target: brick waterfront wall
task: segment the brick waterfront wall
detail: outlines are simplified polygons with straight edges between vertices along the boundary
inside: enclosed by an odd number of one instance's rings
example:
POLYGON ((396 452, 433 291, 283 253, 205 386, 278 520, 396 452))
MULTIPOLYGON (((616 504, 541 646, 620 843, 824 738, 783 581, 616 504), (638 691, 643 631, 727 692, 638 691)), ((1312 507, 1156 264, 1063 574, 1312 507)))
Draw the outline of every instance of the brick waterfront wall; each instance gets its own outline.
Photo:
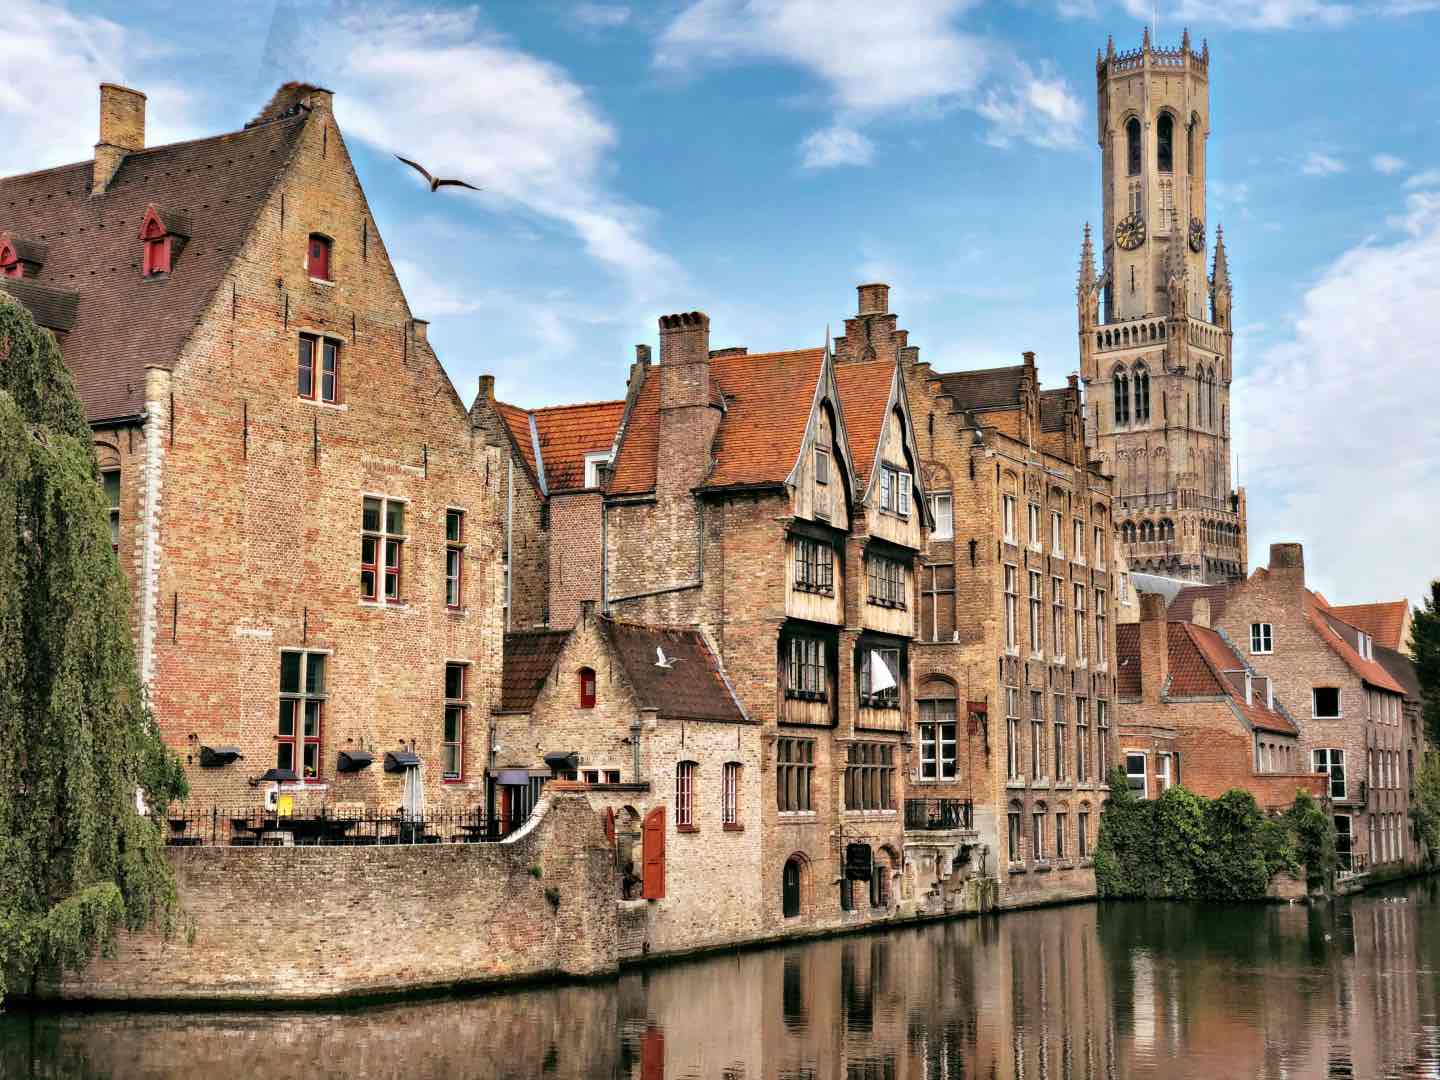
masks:
POLYGON ((550 975, 595 975, 616 971, 618 937, 612 854, 598 819, 583 796, 558 793, 547 796, 529 829, 502 843, 359 847, 191 848, 171 850, 183 912, 169 940, 156 932, 121 936, 113 956, 97 958, 85 970, 39 987, 38 996, 97 999, 306 999, 415 990, 550 975))

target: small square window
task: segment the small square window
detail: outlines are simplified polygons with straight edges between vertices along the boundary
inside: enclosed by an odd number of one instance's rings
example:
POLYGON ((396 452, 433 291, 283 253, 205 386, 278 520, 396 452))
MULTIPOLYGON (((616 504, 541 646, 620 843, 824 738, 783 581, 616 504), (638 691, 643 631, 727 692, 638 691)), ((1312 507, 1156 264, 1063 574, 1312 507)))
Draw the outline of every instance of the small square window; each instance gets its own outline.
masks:
POLYGON ((1252 623, 1251 628, 1251 654, 1270 654, 1273 650, 1272 625, 1268 623, 1252 623))
POLYGON ((331 240, 318 234, 311 234, 308 243, 306 265, 308 275, 312 280, 331 281, 331 240))
POLYGON ((1314 687, 1313 692, 1313 717, 1317 719, 1334 719, 1342 717, 1340 689, 1333 687, 1314 687))

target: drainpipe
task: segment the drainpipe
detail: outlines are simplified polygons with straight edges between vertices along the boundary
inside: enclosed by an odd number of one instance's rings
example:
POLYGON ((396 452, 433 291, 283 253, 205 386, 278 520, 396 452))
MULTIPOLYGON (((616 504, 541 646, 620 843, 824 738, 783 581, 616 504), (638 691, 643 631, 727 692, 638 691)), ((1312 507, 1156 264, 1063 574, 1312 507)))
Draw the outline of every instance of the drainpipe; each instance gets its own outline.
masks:
POLYGON ((506 562, 507 572, 505 580, 505 620, 504 631, 509 632, 511 625, 511 602, 513 591, 514 568, 513 563, 513 513, 514 491, 514 467, 513 456, 507 455, 506 535, 506 562))
POLYGON ((641 757, 640 738, 642 729, 638 714, 630 727, 632 746, 633 770, 636 783, 641 782, 641 757))

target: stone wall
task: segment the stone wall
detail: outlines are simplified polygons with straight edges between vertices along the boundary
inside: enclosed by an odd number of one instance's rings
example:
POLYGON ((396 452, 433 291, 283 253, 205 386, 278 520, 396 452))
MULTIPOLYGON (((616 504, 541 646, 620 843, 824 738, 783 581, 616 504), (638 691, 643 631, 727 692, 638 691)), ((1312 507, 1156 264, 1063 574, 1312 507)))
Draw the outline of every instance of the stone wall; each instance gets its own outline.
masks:
POLYGON ((188 848, 171 850, 183 913, 168 940, 156 931, 122 936, 112 956, 96 958, 86 970, 39 987, 36 996, 75 999, 143 999, 298 1000, 410 991, 559 975, 588 977, 617 971, 617 923, 612 856, 601 824, 582 794, 552 793, 542 800, 528 827, 502 843, 356 847, 188 848))

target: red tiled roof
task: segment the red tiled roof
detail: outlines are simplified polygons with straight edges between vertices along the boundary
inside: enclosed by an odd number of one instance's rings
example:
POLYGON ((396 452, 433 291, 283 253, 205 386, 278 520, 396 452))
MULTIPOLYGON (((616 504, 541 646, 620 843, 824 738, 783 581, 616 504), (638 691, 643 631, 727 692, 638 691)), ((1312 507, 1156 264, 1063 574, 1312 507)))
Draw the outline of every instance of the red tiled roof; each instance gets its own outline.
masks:
POLYGON ((530 424, 530 415, 526 410, 498 401, 494 402, 496 411, 506 425, 532 475, 538 480, 538 475, 534 444, 530 424))
POLYGON ((624 409, 624 400, 542 408, 532 412, 538 434, 547 492, 581 489, 584 485, 584 458, 587 453, 608 451, 611 447, 624 409))
POLYGON ((1330 611, 1346 622, 1370 635, 1378 644, 1393 650, 1401 650, 1404 645, 1401 636, 1410 605, 1403 599, 1399 601, 1329 607, 1330 611))
POLYGON ((622 666, 642 708, 655 709, 660 716, 725 721, 743 721, 747 719, 722 675, 719 662, 701 633, 695 630, 639 625, 602 618, 598 624, 622 666), (657 649, 662 649, 671 666, 659 667, 657 649))
POLYGON ((1123 697, 1137 697, 1141 694, 1140 623, 1121 623, 1116 628, 1116 652, 1117 660, 1116 683, 1116 695, 1123 697))
POLYGON ((44 247, 44 264, 30 282, 79 295, 71 328, 61 345, 89 419, 94 422, 137 415, 143 410, 145 366, 173 364, 248 233, 257 212, 283 172, 307 120, 304 114, 217 136, 127 154, 104 194, 91 196, 92 161, 0 179, 0 231, 44 247), (188 215, 190 236, 175 256, 173 274, 141 278, 139 228, 151 203, 166 220, 178 214, 188 215))
POLYGON ((502 687, 500 711, 528 711, 532 709, 541 689, 553 668, 569 635, 569 631, 524 631, 507 633, 504 638, 502 687))
MULTIPOLYGON (((710 361, 712 384, 723 394, 726 407, 713 448, 715 464, 706 486, 717 487, 783 482, 798 458, 825 350, 816 348, 775 353, 724 355, 710 361)), ((641 494, 655 489, 659 430, 660 367, 650 368, 629 417, 609 489, 612 494, 641 494)))
POLYGON ((1314 593, 1306 590, 1304 595, 1306 615, 1314 629, 1358 677, 1375 687, 1403 695, 1405 690, 1377 661, 1364 659, 1348 641, 1328 623, 1326 616, 1330 611, 1327 606, 1321 604, 1314 593))
POLYGON ((836 366, 835 373, 849 446, 855 459, 853 464, 862 487, 869 484, 879 442, 888 420, 887 410, 895 371, 895 363, 887 361, 843 363, 836 366))

